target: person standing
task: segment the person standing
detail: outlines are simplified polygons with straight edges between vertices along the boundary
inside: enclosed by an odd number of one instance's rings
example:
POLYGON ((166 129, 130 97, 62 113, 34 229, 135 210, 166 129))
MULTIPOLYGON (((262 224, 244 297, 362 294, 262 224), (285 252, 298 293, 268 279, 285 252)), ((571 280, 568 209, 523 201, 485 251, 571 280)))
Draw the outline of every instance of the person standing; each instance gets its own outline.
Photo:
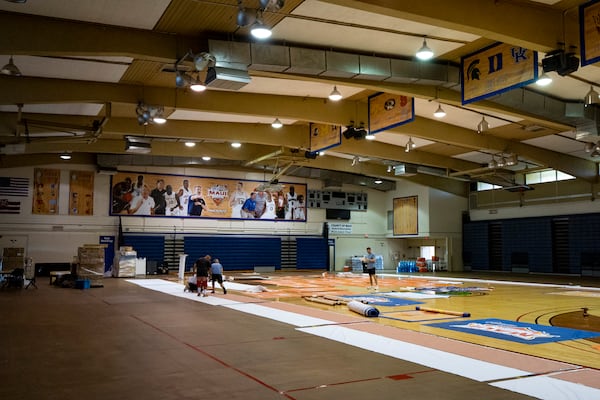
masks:
POLYGON ((241 211, 244 203, 247 197, 246 193, 243 190, 243 183, 239 181, 236 185, 236 190, 232 194, 230 199, 231 215, 232 218, 242 218, 241 211))
POLYGON ((207 296, 206 292, 208 285, 208 280, 209 272, 211 268, 211 256, 207 255, 195 261, 194 267, 196 271, 198 296, 204 297, 207 296))
POLYGON ((256 194, 255 201, 255 218, 261 218, 264 213, 265 213, 267 198, 267 193, 264 191, 260 191, 256 194))
POLYGON ((166 186, 166 191, 164 194, 166 205, 166 216, 179 216, 182 208, 179 201, 179 198, 175 192, 173 192, 171 184, 166 186))
POLYGON ((188 214, 189 199, 192 194, 191 190, 189 188, 189 180, 185 178, 182 182, 182 186, 179 188, 178 193, 179 200, 182 207, 180 211, 180 216, 187 216, 188 214))
POLYGON ((289 191, 286 195, 286 208, 285 219, 288 220, 293 220, 296 207, 297 207, 297 203, 298 199, 297 194, 295 191, 295 187, 294 186, 290 186, 289 191))
POLYGON ((203 211, 207 209, 205 200, 202 195, 202 186, 195 186, 195 193, 189 197, 189 205, 188 203, 189 211, 188 215, 193 216, 201 216, 203 211))
POLYGON ((271 192, 265 192, 266 194, 266 200, 265 204, 264 211, 260 217, 262 219, 275 219, 276 217, 276 205, 275 201, 272 196, 271 192))
POLYGON ((155 215, 166 215, 166 201, 164 195, 166 191, 164 187, 164 179, 158 179, 155 187, 150 193, 150 195, 154 200, 155 205, 154 212, 155 215))
POLYGON ((153 197, 149 196, 150 192, 149 188, 146 185, 142 190, 142 196, 136 197, 132 200, 128 209, 128 214, 141 215, 153 215, 155 208, 155 203, 153 197))
POLYGON ((249 198, 246 199, 242 207, 241 214, 242 218, 251 219, 256 218, 255 210, 256 208, 256 193, 252 192, 249 198))
POLYGON ((368 265, 366 266, 369 276, 370 284, 372 289, 378 290, 378 282, 376 272, 376 265, 375 267, 376 258, 375 254, 372 253, 372 249, 370 247, 366 247, 367 254, 364 258, 364 262, 368 265))
POLYGON ((211 265, 211 272, 212 292, 210 293, 215 293, 215 281, 217 281, 223 290, 223 294, 227 294, 227 291, 223 283, 223 267, 218 258, 215 258, 211 265))

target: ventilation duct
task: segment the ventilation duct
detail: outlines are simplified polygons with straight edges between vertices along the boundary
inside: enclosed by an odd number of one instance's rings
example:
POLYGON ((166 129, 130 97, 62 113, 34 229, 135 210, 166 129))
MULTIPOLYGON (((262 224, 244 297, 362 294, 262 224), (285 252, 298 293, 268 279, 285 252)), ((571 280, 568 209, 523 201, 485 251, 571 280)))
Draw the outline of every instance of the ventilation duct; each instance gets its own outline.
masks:
POLYGON ((247 71, 243 70, 219 67, 208 67, 205 83, 207 87, 231 90, 238 90, 247 85, 251 79, 247 71))

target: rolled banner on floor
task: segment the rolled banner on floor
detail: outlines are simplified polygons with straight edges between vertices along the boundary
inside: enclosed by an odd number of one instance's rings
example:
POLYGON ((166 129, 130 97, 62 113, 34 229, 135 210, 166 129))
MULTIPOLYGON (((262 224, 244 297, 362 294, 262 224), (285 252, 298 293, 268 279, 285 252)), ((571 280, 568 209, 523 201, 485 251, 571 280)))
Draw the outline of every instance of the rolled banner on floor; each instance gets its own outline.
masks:
POLYGON ((357 301, 352 300, 348 304, 348 308, 352 311, 360 314, 366 317, 378 317, 379 313, 378 309, 370 305, 357 301))

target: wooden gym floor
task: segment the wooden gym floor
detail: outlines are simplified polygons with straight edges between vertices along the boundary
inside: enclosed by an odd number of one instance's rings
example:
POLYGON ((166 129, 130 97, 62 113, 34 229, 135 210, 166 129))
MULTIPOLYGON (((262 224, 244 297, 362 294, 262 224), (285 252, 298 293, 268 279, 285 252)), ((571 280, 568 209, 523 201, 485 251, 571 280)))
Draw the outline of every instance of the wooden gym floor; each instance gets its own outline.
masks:
POLYGON ((263 280, 239 273, 232 282, 226 282, 228 294, 217 293, 206 298, 183 292, 181 284, 171 275, 165 279, 104 279, 104 287, 82 290, 57 288, 42 280, 37 282, 38 289, 0 291, 0 399, 116 399, 125 398, 164 399, 324 399, 462 399, 466 398, 489 399, 600 399, 600 350, 597 335, 534 345, 442 328, 431 324, 449 322, 466 323, 486 319, 571 328, 576 331, 599 332, 597 322, 600 315, 600 280, 550 277, 436 273, 435 277, 420 274, 400 277, 394 274, 380 276, 378 293, 367 289, 368 278, 363 274, 275 273, 263 280), (302 296, 370 296, 388 293, 399 295, 415 292, 420 288, 434 297, 419 298, 419 307, 470 314, 468 318, 443 313, 418 313, 414 305, 378 305, 380 318, 368 318, 349 310, 346 305, 327 305, 306 300, 302 296), (433 295, 438 287, 470 288, 469 294, 457 290, 448 297, 433 295), (265 291, 247 291, 260 285, 265 291), (527 281, 534 284, 516 284, 517 280, 527 281))

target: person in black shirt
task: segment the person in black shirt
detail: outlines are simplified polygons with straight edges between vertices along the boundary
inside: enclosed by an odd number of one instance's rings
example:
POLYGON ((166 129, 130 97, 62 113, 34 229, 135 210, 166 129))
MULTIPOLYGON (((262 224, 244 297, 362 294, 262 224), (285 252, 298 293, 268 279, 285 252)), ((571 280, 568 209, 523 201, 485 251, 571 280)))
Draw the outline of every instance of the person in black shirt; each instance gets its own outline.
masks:
POLYGON ((208 280, 209 272, 211 268, 211 258, 210 254, 196 260, 194 265, 196 272, 198 292, 198 296, 204 297, 208 295, 206 293, 208 286, 208 280))
POLYGON ((154 199, 155 204, 154 213, 156 215, 165 215, 166 211, 166 201, 164 195, 166 191, 164 187, 164 179, 159 179, 156 184, 156 187, 150 192, 150 196, 154 199))

